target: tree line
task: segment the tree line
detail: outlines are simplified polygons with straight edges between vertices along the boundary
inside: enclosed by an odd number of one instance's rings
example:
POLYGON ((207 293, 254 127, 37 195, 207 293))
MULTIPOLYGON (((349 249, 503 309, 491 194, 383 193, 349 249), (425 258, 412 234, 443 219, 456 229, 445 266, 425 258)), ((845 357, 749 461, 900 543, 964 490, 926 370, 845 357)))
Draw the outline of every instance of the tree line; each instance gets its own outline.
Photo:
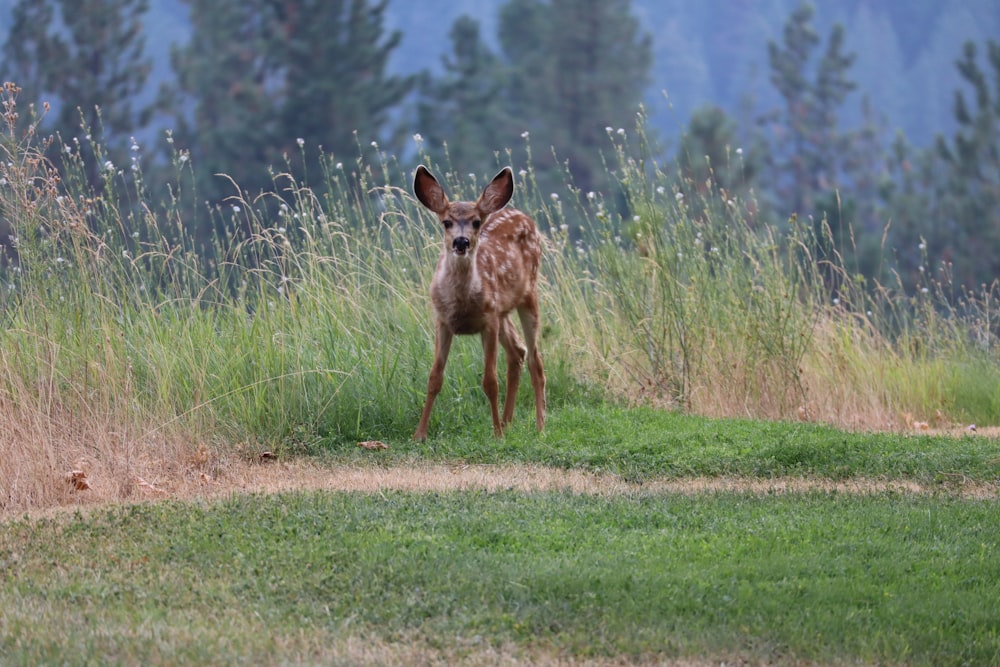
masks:
MULTIPOLYGON (((484 172, 500 164, 531 165, 542 188, 555 187, 569 174, 579 192, 614 190, 605 160, 610 148, 608 132, 633 131, 653 69, 652 41, 627 0, 507 0, 499 6, 495 40, 483 35, 478 21, 463 15, 451 25, 448 48, 436 72, 394 75, 387 65, 402 36, 385 28, 387 0, 184 0, 191 23, 190 39, 171 51, 171 79, 152 97, 142 95, 152 67, 146 52, 148 0, 17 0, 0 62, 0 76, 21 86, 21 103, 35 106, 19 121, 55 138, 49 153, 56 165, 66 153, 85 157, 91 188, 101 190, 103 165, 141 164, 154 197, 166 198, 167 172, 180 155, 194 171, 199 198, 214 206, 234 193, 234 183, 251 195, 274 189, 273 172, 291 170, 304 183, 322 192, 332 164, 349 164, 378 152, 447 164, 458 173, 484 172), (139 151, 136 140, 156 119, 172 128, 169 137, 139 151)), ((847 51, 843 26, 818 34, 813 6, 804 2, 787 17, 781 37, 761 46, 768 53, 768 81, 782 102, 773 109, 752 109, 737 121, 714 105, 695 110, 672 156, 679 183, 710 186, 754 201, 754 222, 780 224, 793 215, 829 229, 838 247, 862 276, 884 280, 894 271, 911 287, 936 270, 957 285, 976 288, 1000 276, 1000 43, 968 44, 954 64, 967 85, 953 94, 958 131, 922 148, 887 130, 887 122, 866 99, 856 100, 855 55, 847 51), (860 115, 862 122, 846 128, 840 119, 860 115)))

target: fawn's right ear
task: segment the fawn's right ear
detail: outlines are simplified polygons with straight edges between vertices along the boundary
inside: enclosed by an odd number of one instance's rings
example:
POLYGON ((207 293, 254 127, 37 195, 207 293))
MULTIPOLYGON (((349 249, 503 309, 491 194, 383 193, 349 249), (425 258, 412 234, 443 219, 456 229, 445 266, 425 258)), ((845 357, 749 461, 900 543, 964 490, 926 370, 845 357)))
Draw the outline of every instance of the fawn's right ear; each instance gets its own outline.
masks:
POLYGON ((440 215, 448 208, 449 201, 443 189, 431 173, 422 165, 417 167, 414 178, 414 193, 420 202, 428 209, 440 215))

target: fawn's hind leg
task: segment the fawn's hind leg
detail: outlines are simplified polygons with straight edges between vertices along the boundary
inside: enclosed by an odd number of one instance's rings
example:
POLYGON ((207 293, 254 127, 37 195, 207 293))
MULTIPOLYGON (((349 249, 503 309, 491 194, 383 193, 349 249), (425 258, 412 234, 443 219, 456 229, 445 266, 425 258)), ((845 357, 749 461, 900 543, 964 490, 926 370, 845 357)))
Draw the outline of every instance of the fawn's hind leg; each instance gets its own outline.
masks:
POLYGON ((523 365, 527 351, 509 317, 505 317, 501 324, 499 340, 505 351, 507 363, 507 380, 502 422, 505 426, 512 422, 518 389, 523 365))
POLYGON ((537 301, 532 300, 517 310, 524 330, 526 349, 526 358, 534 394, 536 415, 536 427, 540 432, 544 427, 546 407, 545 388, 546 380, 541 356, 538 347, 539 317, 537 301))

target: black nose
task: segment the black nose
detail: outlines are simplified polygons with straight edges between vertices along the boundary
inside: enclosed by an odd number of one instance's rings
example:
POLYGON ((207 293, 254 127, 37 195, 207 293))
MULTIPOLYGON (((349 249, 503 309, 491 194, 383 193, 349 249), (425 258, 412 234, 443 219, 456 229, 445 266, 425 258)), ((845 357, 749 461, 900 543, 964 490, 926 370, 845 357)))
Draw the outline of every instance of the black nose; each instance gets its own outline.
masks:
POLYGON ((470 240, 466 237, 456 237, 453 242, 453 247, 456 251, 463 252, 469 249, 470 244, 470 240))

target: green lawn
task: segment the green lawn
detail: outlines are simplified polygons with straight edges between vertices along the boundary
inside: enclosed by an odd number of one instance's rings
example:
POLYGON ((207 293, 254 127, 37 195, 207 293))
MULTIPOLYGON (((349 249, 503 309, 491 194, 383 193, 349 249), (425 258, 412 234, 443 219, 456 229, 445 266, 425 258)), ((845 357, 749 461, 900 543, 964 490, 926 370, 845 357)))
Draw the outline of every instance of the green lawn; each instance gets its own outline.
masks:
POLYGON ((739 659, 777 664, 824 663, 934 665, 983 665, 1000 663, 1000 500, 966 498, 954 492, 956 477, 995 485, 1000 443, 994 440, 847 434, 823 427, 777 423, 707 420, 648 410, 591 407, 556 410, 546 432, 538 437, 526 423, 498 443, 487 434, 446 429, 425 446, 393 441, 388 452, 364 452, 332 441, 318 444, 331 463, 386 465, 446 460, 540 463, 616 473, 638 481, 667 476, 716 475, 914 479, 939 490, 930 494, 743 493, 655 494, 641 490, 613 497, 517 492, 378 493, 304 492, 191 503, 169 502, 113 507, 58 518, 9 520, 0 533, 0 664, 360 663, 475 661, 493 650, 513 659, 739 659))
POLYGON ((737 494, 596 498, 557 493, 344 494, 332 492, 240 497, 210 505, 166 503, 118 508, 64 520, 22 521, 6 526, 0 545, 0 656, 5 664, 256 662, 329 662, 337 656, 317 647, 353 636, 426 644, 456 658, 475 641, 545 649, 547 653, 579 657, 745 657, 784 664, 802 660, 928 665, 996 664, 1000 657, 1000 537, 997 502, 891 495, 861 496, 813 494, 761 497, 737 494))
MULTIPOLYGON (((858 477, 913 480, 928 483, 958 480, 991 481, 1000 478, 1000 438, 851 433, 820 425, 749 420, 715 420, 660 410, 620 408, 601 403, 561 406, 553 411, 543 433, 536 433, 526 410, 522 409, 506 438, 498 441, 490 437, 490 423, 483 398, 483 406, 466 406, 466 412, 478 416, 477 422, 439 424, 431 429, 427 444, 412 444, 408 439, 390 440, 391 450, 378 456, 383 461, 434 460, 464 460, 471 463, 522 462, 611 473, 637 483, 652 477, 729 476, 771 477, 786 476, 810 476, 834 479, 858 477)), ((341 461, 369 460, 372 455, 357 451, 355 440, 343 439, 320 442, 309 448, 341 461)), ((363 434, 365 439, 382 437, 377 431, 363 434)))

